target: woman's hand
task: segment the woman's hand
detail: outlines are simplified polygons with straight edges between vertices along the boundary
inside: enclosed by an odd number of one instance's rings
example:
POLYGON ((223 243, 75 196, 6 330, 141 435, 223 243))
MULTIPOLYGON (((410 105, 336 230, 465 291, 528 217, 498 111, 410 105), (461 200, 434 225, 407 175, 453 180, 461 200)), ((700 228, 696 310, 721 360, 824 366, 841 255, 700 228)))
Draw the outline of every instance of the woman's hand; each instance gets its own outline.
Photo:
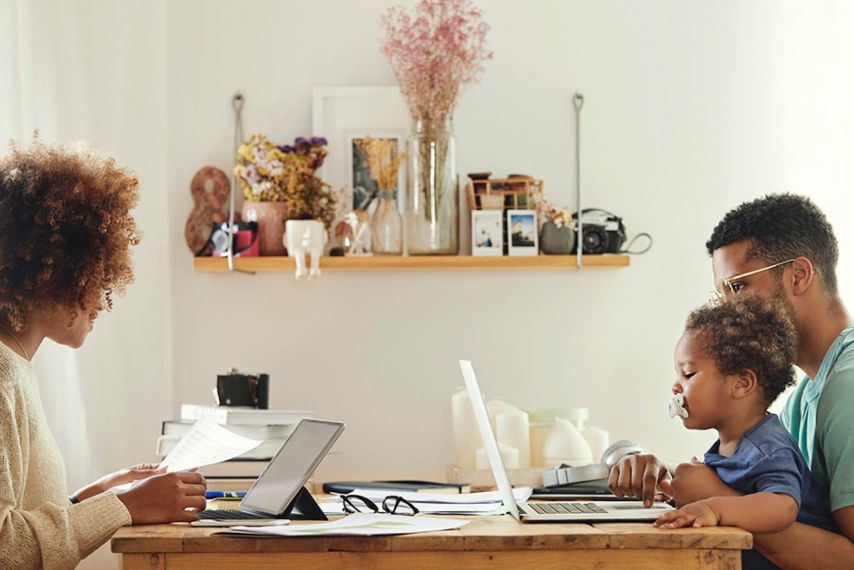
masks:
POLYGON ((663 528, 678 528, 687 526, 700 527, 718 526, 720 522, 720 517, 713 507, 711 501, 707 500, 702 500, 684 506, 678 509, 662 515, 656 520, 653 526, 663 528))
POLYGON ((204 510, 206 503, 205 498, 206 482, 203 476, 196 472, 173 472, 149 477, 129 490, 117 494, 118 498, 123 502, 130 513, 133 524, 143 524, 177 522, 190 522, 198 519, 196 512, 204 510))
POLYGON ((74 495, 81 501, 104 492, 109 489, 166 472, 165 468, 159 470, 157 465, 153 464, 141 464, 129 467, 104 476, 93 483, 77 491, 74 495))

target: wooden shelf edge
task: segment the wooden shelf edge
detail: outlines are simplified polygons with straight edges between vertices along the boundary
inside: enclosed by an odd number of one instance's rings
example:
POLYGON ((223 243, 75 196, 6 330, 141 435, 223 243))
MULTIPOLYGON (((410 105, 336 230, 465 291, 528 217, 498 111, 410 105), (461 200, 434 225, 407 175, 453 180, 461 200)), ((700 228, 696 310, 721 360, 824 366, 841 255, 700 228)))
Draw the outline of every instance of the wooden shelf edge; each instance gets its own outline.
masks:
MULTIPOLYGON (((337 271, 414 270, 533 270, 556 269, 576 269, 576 255, 541 255, 526 257, 419 256, 328 257, 322 257, 320 270, 337 271)), ((260 272, 294 271, 294 259, 287 257, 248 257, 235 259, 235 268, 247 271, 260 272)), ((583 256, 583 268, 613 268, 628 267, 631 263, 628 255, 607 254, 583 256)), ((194 268, 196 272, 227 272, 227 260, 223 258, 199 257, 194 259, 194 268)))

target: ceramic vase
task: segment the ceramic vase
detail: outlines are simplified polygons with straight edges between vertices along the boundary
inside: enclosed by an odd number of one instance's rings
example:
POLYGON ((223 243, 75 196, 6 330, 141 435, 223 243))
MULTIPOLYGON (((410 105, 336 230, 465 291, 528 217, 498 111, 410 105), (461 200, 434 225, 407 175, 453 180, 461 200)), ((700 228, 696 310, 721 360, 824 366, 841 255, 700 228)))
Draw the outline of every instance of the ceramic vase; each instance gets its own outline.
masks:
POLYGON ((553 222, 549 221, 543 224, 540 233, 540 248, 543 253, 548 254, 563 254, 567 255, 571 253, 573 249, 575 240, 575 233, 573 229, 565 224, 559 227, 553 222))
POLYGON ((242 214, 242 219, 247 222, 254 221, 258 222, 259 242, 259 252, 261 256, 285 256, 286 252, 283 242, 283 237, 285 226, 285 220, 287 216, 287 208, 285 202, 271 202, 267 201, 257 202, 248 202, 243 203, 242 214))
POLYGON ((289 257, 295 258, 295 277, 299 279, 305 277, 320 277, 320 259, 327 241, 327 233, 322 222, 315 220, 287 220, 285 225, 286 229, 284 237, 289 257), (308 264, 305 260, 308 255, 308 264))

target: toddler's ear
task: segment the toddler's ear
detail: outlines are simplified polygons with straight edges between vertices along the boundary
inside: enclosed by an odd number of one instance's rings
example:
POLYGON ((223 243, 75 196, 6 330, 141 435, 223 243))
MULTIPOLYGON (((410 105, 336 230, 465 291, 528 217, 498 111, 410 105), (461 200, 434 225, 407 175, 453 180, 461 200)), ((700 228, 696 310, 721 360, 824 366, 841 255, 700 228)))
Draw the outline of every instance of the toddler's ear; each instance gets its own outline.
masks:
POLYGON ((733 397, 738 399, 746 397, 758 390, 758 380, 756 375, 752 370, 746 369, 735 374, 735 382, 732 384, 731 393, 733 397))

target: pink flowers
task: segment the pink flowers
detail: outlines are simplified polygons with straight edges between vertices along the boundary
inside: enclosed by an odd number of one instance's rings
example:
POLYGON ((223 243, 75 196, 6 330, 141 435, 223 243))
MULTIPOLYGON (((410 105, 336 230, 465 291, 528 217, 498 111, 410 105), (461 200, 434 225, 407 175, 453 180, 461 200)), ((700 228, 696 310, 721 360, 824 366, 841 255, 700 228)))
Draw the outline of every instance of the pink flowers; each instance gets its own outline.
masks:
POLYGON ((482 19, 482 12, 468 0, 420 0, 412 16, 402 7, 392 7, 379 20, 387 36, 380 50, 388 56, 413 119, 432 120, 444 120, 451 114, 462 86, 476 80, 484 68, 484 62, 493 56, 486 46, 486 35, 489 27, 482 19))

